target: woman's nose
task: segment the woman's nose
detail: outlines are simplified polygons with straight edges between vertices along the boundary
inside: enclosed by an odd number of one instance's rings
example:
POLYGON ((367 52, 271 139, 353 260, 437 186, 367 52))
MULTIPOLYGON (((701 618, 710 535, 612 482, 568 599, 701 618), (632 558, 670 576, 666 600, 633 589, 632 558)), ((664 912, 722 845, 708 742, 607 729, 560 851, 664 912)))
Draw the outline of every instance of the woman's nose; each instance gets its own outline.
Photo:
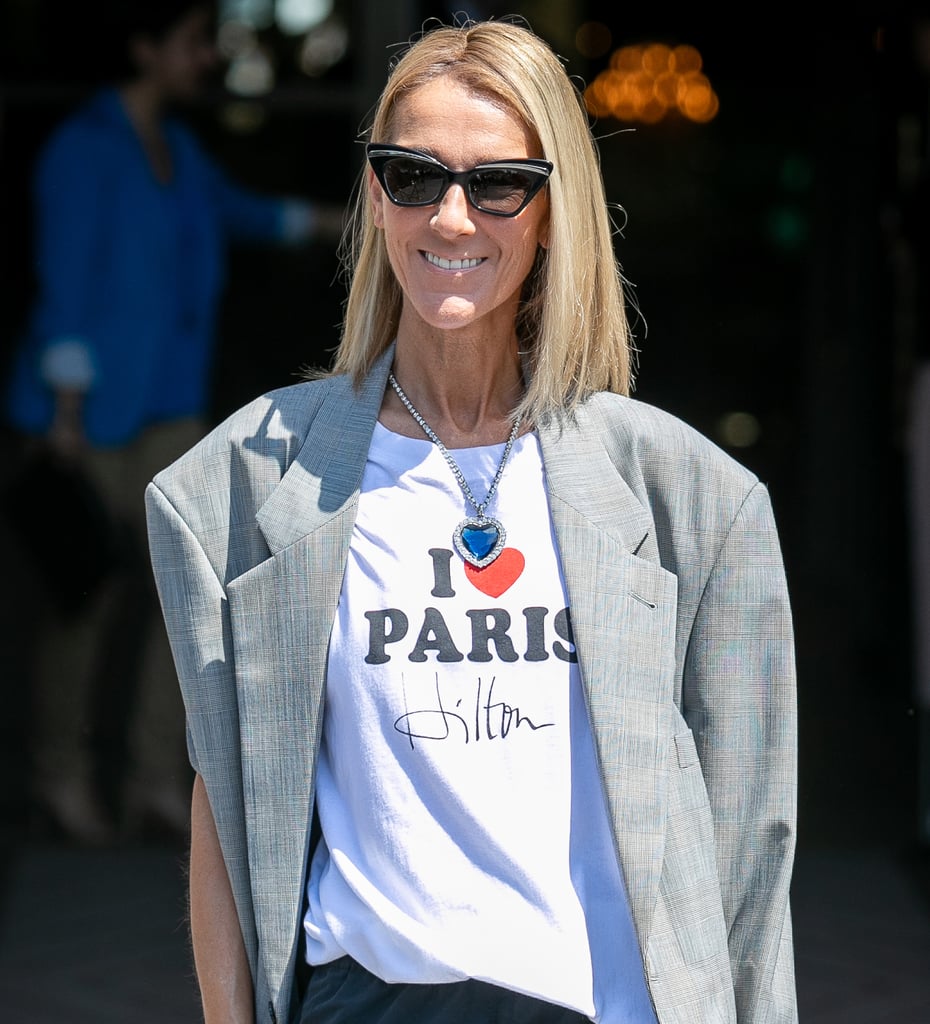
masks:
POLYGON ((448 189, 440 202, 439 206, 431 221, 432 227, 445 237, 455 237, 465 234, 473 234, 476 228, 471 218, 471 210, 463 188, 457 184, 452 184, 448 189))

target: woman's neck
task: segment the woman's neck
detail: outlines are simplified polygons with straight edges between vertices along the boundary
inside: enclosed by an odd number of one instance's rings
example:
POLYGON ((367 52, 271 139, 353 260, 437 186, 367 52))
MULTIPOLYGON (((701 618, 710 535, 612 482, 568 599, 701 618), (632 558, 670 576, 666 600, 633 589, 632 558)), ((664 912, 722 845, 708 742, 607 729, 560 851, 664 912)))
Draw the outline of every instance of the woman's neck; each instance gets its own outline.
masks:
MULTIPOLYGON (((513 409, 519 404, 524 392, 521 364, 516 338, 495 342, 472 333, 434 331, 415 339, 400 332, 396 346, 393 367, 394 376, 412 404, 449 449, 494 444, 505 441, 511 430, 513 409)), ((423 437, 423 432, 392 388, 387 388, 380 418, 383 424, 396 432, 413 437, 423 437)))

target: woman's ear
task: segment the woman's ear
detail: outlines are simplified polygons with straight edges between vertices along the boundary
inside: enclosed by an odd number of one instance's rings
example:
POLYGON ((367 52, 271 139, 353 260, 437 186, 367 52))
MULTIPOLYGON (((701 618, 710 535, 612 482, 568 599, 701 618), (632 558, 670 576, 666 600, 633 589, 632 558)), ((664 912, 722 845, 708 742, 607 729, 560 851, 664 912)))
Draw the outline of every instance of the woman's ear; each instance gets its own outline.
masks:
POLYGON ((367 170, 367 184, 369 199, 371 206, 373 223, 378 229, 383 229, 384 224, 383 205, 387 200, 383 190, 374 173, 370 167, 367 170))

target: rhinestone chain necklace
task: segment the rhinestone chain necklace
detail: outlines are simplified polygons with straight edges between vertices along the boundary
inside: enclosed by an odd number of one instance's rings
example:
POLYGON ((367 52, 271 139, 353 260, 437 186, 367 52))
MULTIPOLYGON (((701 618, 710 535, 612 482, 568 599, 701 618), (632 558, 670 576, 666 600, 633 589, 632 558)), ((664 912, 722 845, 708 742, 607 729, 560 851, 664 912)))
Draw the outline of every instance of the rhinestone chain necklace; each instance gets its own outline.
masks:
POLYGON ((409 400, 391 372, 388 379, 402 403, 429 439, 439 449, 465 496, 475 509, 475 516, 465 518, 454 531, 453 540, 456 549, 463 558, 477 568, 482 568, 494 561, 503 549, 507 533, 500 521, 486 515, 485 511, 496 491, 518 433, 522 417, 515 419, 500 462, 484 501, 478 502, 460 468, 446 447, 409 400))

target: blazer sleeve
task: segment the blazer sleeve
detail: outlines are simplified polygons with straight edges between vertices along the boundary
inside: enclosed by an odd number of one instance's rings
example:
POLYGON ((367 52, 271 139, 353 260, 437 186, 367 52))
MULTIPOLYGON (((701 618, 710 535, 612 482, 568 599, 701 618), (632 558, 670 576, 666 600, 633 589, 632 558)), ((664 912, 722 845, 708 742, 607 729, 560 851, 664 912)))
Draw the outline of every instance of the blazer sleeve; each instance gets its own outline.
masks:
POLYGON ((204 781, 216 824, 237 907, 253 975, 256 962, 256 939, 251 903, 243 795, 238 705, 232 640, 225 589, 199 540, 160 487, 154 482, 145 491, 151 561, 185 706, 191 762, 204 781))
POLYGON ((796 834, 796 685, 793 628, 784 568, 767 488, 758 482, 748 493, 719 550, 698 606, 684 667, 682 709, 695 738, 713 816, 717 856, 739 1024, 785 1024, 797 1020, 789 898, 796 834))

